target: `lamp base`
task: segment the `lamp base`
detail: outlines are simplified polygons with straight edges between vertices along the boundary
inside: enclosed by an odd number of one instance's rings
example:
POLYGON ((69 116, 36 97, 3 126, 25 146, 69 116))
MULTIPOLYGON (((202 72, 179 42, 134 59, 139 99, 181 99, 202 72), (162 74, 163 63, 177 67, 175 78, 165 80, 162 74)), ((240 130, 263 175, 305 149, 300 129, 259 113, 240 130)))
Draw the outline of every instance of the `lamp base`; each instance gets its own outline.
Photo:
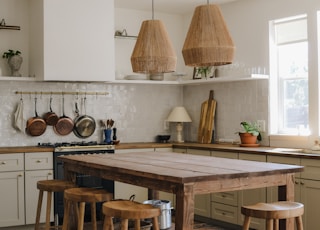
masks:
POLYGON ((176 126, 177 136, 177 140, 175 140, 179 143, 185 142, 184 141, 182 136, 183 126, 182 122, 178 122, 176 126))

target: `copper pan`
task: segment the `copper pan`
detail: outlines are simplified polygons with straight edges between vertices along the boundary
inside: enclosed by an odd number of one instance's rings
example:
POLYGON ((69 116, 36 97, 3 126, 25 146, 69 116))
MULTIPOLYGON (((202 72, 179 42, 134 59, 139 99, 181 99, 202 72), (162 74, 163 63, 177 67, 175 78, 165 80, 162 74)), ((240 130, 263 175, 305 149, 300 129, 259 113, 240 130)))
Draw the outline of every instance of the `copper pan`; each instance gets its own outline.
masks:
POLYGON ((55 132, 60 135, 67 135, 72 132, 74 125, 74 124, 73 120, 69 117, 65 115, 64 108, 64 98, 62 99, 63 109, 63 115, 59 118, 57 122, 53 127, 55 132))
POLYGON ((37 109, 37 98, 35 98, 35 116, 31 118, 30 117, 27 121, 26 129, 26 133, 32 136, 39 136, 43 134, 45 132, 47 125, 44 119, 38 116, 37 109))

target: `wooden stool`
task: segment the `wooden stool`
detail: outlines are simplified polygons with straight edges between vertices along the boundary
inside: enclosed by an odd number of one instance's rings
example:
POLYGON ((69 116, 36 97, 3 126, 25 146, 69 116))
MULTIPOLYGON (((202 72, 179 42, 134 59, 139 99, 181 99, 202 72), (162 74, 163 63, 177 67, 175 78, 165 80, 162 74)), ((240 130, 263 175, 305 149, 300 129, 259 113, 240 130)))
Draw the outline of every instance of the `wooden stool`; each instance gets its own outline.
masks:
POLYGON ((250 217, 260 218, 262 219, 266 219, 266 230, 272 230, 272 226, 274 230, 279 230, 279 219, 295 218, 297 227, 298 230, 303 230, 302 217, 304 210, 304 205, 300 203, 295 202, 283 201, 278 202, 270 203, 260 203, 253 205, 245 206, 241 207, 241 212, 245 217, 243 228, 243 230, 248 230, 250 223, 250 217))
POLYGON ((37 182, 37 187, 39 190, 39 194, 37 210, 35 226, 35 230, 38 230, 39 228, 40 217, 42 204, 43 196, 43 192, 46 191, 47 193, 47 197, 46 216, 46 223, 45 228, 46 230, 50 229, 50 215, 51 209, 52 193, 55 192, 64 192, 65 189, 71 188, 75 187, 75 184, 70 181, 60 180, 43 180, 37 182))
POLYGON ((159 230, 158 217, 161 213, 161 210, 158 208, 156 208, 149 204, 142 204, 137 202, 124 200, 115 201, 105 202, 103 205, 103 213, 105 216, 103 230, 113 230, 114 228, 113 224, 112 217, 121 218, 121 230, 128 230, 128 219, 135 219, 135 230, 140 230, 140 219, 152 218, 153 222, 153 230, 159 230))
POLYGON ((79 212, 76 213, 78 225, 78 230, 83 230, 84 220, 85 207, 85 203, 90 203, 91 209, 91 214, 92 230, 97 230, 96 211, 96 202, 102 202, 109 201, 113 199, 113 194, 106 191, 102 189, 88 188, 73 188, 65 190, 64 195, 65 202, 64 211, 63 230, 68 230, 70 211, 71 203, 76 204, 76 207, 79 202, 79 212))

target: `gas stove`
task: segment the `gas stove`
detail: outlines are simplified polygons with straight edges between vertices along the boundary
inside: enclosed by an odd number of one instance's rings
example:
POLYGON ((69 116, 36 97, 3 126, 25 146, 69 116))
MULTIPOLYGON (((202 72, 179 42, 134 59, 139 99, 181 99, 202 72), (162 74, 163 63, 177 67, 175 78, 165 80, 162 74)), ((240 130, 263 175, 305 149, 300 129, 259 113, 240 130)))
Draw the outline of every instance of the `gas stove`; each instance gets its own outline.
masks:
POLYGON ((107 144, 103 143, 99 143, 95 141, 86 142, 82 141, 83 142, 67 142, 53 143, 47 142, 49 143, 38 143, 39 148, 40 147, 50 147, 54 148, 54 152, 82 152, 86 151, 89 152, 108 150, 113 150, 115 149, 114 145, 107 144))

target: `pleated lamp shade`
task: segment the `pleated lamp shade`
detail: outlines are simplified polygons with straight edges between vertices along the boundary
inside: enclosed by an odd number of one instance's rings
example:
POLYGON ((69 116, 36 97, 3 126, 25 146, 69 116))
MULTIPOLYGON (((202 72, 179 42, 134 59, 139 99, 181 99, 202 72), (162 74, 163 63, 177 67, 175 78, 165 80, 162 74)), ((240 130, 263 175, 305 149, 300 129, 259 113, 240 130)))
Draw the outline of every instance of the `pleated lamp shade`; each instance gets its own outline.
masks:
POLYGON ((232 39, 227 27, 219 6, 211 4, 196 7, 185 41, 182 52, 185 63, 188 66, 218 66, 232 63, 234 56, 235 47, 232 39))
POLYGON ((176 69, 177 57, 174 49, 164 25, 160 20, 147 20, 142 23, 138 37, 131 57, 131 63, 133 72, 142 73, 161 73, 174 72, 176 69))

